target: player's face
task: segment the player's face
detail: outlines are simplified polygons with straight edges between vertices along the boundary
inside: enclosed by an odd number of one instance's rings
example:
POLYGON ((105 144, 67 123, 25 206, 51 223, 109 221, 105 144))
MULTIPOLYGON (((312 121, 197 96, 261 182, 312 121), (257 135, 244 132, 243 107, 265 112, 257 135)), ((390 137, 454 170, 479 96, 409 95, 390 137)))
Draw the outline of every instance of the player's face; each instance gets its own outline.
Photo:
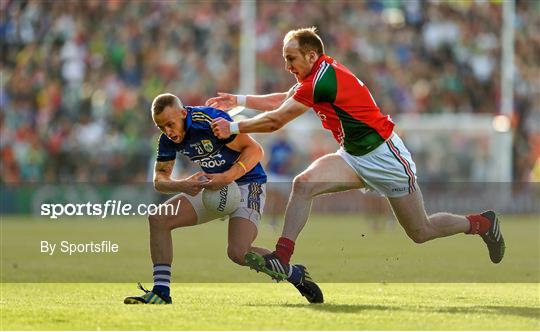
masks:
POLYGON ((174 106, 166 106, 163 111, 159 114, 153 116, 153 119, 157 127, 171 140, 175 143, 181 143, 185 135, 184 123, 187 113, 185 109, 174 106))
POLYGON ((285 62, 286 70, 293 74, 297 80, 299 82, 303 81, 311 72, 311 70, 318 58, 317 53, 313 51, 311 51, 306 54, 302 54, 297 41, 293 39, 289 41, 284 45, 283 50, 283 55, 285 62))

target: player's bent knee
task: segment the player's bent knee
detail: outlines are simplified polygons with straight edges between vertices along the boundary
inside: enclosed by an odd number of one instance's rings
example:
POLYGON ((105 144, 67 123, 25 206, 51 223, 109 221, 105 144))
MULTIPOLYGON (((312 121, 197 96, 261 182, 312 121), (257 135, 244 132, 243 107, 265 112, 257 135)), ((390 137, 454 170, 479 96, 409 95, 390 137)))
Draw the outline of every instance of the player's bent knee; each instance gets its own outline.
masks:
POLYGON ((155 229, 166 230, 170 230, 172 229, 171 224, 167 217, 166 216, 154 215, 149 215, 148 218, 149 224, 151 228, 155 229))
POLYGON ((294 181, 296 183, 304 183, 311 182, 313 179, 313 177, 310 171, 305 171, 295 176, 294 181))
POLYGON ((407 234, 415 243, 420 244, 424 243, 430 239, 429 235, 426 230, 422 229, 417 229, 419 230, 409 231, 406 232, 407 234))
POLYGON ((148 220, 150 227, 156 228, 160 226, 161 225, 160 218, 159 216, 155 215, 148 215, 148 220))
POLYGON ((241 265, 245 265, 245 261, 244 257, 247 252, 247 249, 241 246, 229 245, 227 249, 227 254, 229 258, 230 259, 237 264, 241 265))
POLYGON ((314 195, 316 187, 316 183, 311 182, 313 179, 311 174, 307 171, 296 176, 293 181, 293 192, 295 195, 306 196, 310 196, 314 195))

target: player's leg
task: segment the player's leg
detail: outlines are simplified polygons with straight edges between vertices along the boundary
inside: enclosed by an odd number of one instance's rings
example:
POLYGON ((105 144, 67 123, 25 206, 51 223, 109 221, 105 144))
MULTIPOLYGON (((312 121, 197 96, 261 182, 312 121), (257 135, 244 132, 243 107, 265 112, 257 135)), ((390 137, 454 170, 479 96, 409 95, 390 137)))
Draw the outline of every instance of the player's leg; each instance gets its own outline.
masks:
MULTIPOLYGON (((264 260, 263 256, 272 253, 268 249, 252 246, 252 243, 255 239, 257 235, 257 225, 252 221, 245 218, 234 217, 229 220, 228 235, 228 244, 227 253, 229 258, 234 262, 240 265, 247 265, 259 271, 268 272, 272 273, 264 267, 264 260), (260 260, 262 265, 253 266, 254 260, 260 260)), ((305 266, 298 265, 292 265, 287 272, 281 278, 286 279, 298 289, 302 295, 311 303, 323 303, 323 296, 322 292, 316 283, 311 278, 305 266)))
POLYGON ((381 192, 387 196, 396 217, 410 238, 417 243, 422 243, 436 238, 449 236, 460 233, 480 234, 488 248, 491 260, 495 263, 501 262, 505 249, 505 244, 500 229, 498 219, 493 211, 489 211, 479 214, 464 216, 443 212, 436 213, 428 217, 425 211, 422 195, 415 176, 416 168, 409 152, 399 137, 395 135, 384 144, 377 161, 364 158, 361 162, 370 167, 375 166, 368 174, 374 175, 369 179, 375 181, 381 192), (390 176, 390 181, 375 179, 377 171, 376 167, 384 168, 390 176))
POLYGON ((253 247, 252 244, 257 235, 257 225, 248 219, 238 217, 234 217, 229 219, 228 232, 228 239, 227 256, 234 262, 243 266, 247 265, 245 261, 245 255, 249 252, 255 252, 261 255, 265 255, 271 253, 271 251, 267 249, 258 247, 253 247))
POLYGON ((227 253, 229 258, 234 262, 240 265, 246 265, 245 258, 246 253, 253 252, 263 255, 270 253, 266 248, 253 247, 252 244, 256 237, 264 208, 266 199, 266 184, 254 183, 239 184, 239 188, 241 197, 239 207, 229 216, 228 237, 228 244, 227 253))
POLYGON ((276 248, 276 254, 279 258, 281 262, 288 264, 294 249, 294 243, 307 221, 310 213, 313 198, 319 195, 361 188, 364 187, 364 183, 358 175, 347 163, 340 155, 334 153, 326 155, 318 159, 310 165, 307 169, 293 179, 292 190, 286 210, 282 236, 278 241, 276 248))
POLYGON ((171 231, 176 228, 197 225, 197 214, 192 204, 184 194, 179 194, 164 203, 174 207, 179 206, 178 214, 168 214, 164 213, 149 216, 150 242, 151 256, 153 264, 171 264, 173 259, 173 251, 171 231))
POLYGON ((291 194, 286 210, 284 226, 282 236, 276 244, 276 251, 263 257, 256 255, 246 258, 252 261, 250 266, 264 272, 278 281, 286 279, 293 284, 310 303, 323 303, 323 295, 319 288, 311 278, 305 267, 301 265, 288 265, 294 250, 295 241, 306 223, 310 213, 313 198, 319 195, 355 189, 364 187, 364 183, 358 175, 338 153, 323 156, 310 165, 304 172, 295 177, 291 194), (282 277, 287 274, 287 278, 282 277))
POLYGON ((323 303, 323 297, 322 291, 312 279, 304 266, 287 266, 287 270, 280 270, 278 274, 265 266, 266 261, 263 255, 268 256, 271 252, 267 249, 252 246, 252 242, 256 239, 258 228, 265 203, 266 193, 266 184, 250 183, 248 184, 240 185, 241 199, 239 208, 233 212, 230 216, 227 253, 230 259, 236 263, 242 265, 247 265, 251 268, 268 274, 272 277, 281 280, 286 279, 297 288, 304 297, 311 303, 323 303))
POLYGON ((292 190, 286 210, 285 219, 282 236, 295 241, 306 223, 310 213, 313 198, 319 195, 361 188, 364 186, 362 181, 351 167, 338 154, 328 154, 316 160, 304 171, 294 178, 292 186, 292 190))
POLYGON ((165 209, 160 213, 148 216, 150 235, 150 248, 153 265, 153 273, 154 285, 151 291, 147 290, 139 284, 139 288, 146 293, 141 296, 135 296, 127 297, 123 302, 127 304, 166 304, 172 302, 170 295, 171 265, 173 258, 173 251, 171 231, 176 228, 196 225, 198 218, 197 213, 193 205, 185 195, 180 194, 166 201, 173 209, 165 209))
MULTIPOLYGON (((252 242, 256 239, 258 228, 266 200, 266 184, 248 183, 239 186, 241 196, 240 205, 230 216, 227 254, 232 261, 240 265, 247 265, 260 272, 264 267, 264 260, 263 256, 272 253, 265 248, 253 247, 252 242), (252 261, 251 256, 261 260, 262 261, 252 261)), ((282 270, 280 276, 281 280, 288 277, 282 270)))
POLYGON ((429 217, 426 214, 424 207, 422 195, 419 187, 416 191, 401 197, 389 197, 388 199, 395 215, 397 219, 404 229, 409 237, 416 243, 422 243, 436 238, 448 236, 460 233, 466 233, 469 229, 469 222, 465 217, 448 213, 437 213, 429 217))
MULTIPOLYGON (((330 193, 356 189, 364 187, 363 181, 351 166, 338 153, 325 155, 314 162, 304 171, 293 179, 293 183, 292 190, 286 210, 282 236, 278 239, 275 252, 264 257, 265 262, 264 265, 270 270, 268 274, 273 278, 278 280, 283 279, 281 276, 283 272, 287 273, 290 267, 289 262, 294 250, 295 241, 306 223, 310 213, 313 198, 319 195, 330 193)), ((258 262, 260 266, 263 262, 258 262)))
POLYGON ((488 211, 478 214, 465 216, 442 212, 427 216, 423 204, 422 195, 419 188, 417 191, 402 197, 392 198, 388 198, 396 217, 410 238, 417 243, 422 243, 436 238, 449 236, 460 233, 473 234, 479 234, 487 245, 491 261, 498 264, 502 259, 505 251, 505 243, 501 233, 499 220, 493 211, 488 211))

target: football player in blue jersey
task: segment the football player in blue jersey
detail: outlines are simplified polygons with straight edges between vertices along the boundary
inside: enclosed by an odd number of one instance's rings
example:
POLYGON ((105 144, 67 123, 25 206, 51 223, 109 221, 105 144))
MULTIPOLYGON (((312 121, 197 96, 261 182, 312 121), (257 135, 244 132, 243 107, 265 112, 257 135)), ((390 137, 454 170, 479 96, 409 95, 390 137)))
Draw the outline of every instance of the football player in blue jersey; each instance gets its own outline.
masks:
MULTIPOLYGON (((227 254, 232 261, 241 265, 247 265, 244 256, 251 251, 262 255, 271 253, 266 249, 252 246, 265 202, 266 184, 267 177, 260 163, 263 157, 263 148, 247 134, 234 135, 226 139, 219 139, 213 133, 211 126, 213 119, 220 117, 231 120, 227 113, 211 107, 198 106, 194 107, 184 106, 177 96, 167 93, 156 96, 151 107, 153 121, 162 132, 158 144, 158 151, 154 174, 154 188, 161 193, 178 193, 165 203, 179 205, 178 213, 171 215, 149 215, 151 256, 153 264, 154 288, 148 291, 138 284, 145 294, 138 296, 129 296, 123 302, 127 304, 172 304, 170 293, 171 267, 173 253, 171 231, 176 228, 197 225, 219 218, 215 214, 205 209, 202 203, 201 190, 205 188, 216 190, 234 181, 238 184, 241 194, 241 201, 239 207, 229 215, 228 240, 227 254), (184 154, 201 167, 202 171, 183 179, 175 179, 171 176, 177 152, 184 154)), ((310 303, 323 303, 323 293, 312 280, 304 267, 300 265, 293 265, 288 274, 276 272, 275 279, 288 279, 310 303)))

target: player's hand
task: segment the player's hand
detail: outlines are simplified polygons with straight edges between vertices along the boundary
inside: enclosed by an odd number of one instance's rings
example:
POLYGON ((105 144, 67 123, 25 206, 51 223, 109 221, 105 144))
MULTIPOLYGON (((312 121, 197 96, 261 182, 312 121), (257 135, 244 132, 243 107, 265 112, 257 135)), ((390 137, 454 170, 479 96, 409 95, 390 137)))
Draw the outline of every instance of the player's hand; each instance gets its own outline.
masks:
POLYGON ((230 122, 228 120, 221 118, 216 118, 212 121, 212 125, 211 125, 214 135, 220 139, 225 139, 231 136, 230 126, 230 122))
POLYGON ((203 187, 212 190, 218 190, 223 187, 227 185, 233 181, 233 179, 229 178, 226 174, 222 173, 215 173, 213 174, 204 174, 204 175, 209 181, 204 184, 203 187))
POLYGON ((204 172, 200 171, 190 176, 182 181, 183 185, 182 192, 183 192, 191 196, 195 196, 203 189, 206 184, 210 182, 208 178, 206 177, 204 172))
POLYGON ((236 95, 226 93, 218 92, 218 96, 208 99, 205 103, 206 106, 208 106, 226 111, 231 109, 236 106, 237 106, 237 99, 236 95))

